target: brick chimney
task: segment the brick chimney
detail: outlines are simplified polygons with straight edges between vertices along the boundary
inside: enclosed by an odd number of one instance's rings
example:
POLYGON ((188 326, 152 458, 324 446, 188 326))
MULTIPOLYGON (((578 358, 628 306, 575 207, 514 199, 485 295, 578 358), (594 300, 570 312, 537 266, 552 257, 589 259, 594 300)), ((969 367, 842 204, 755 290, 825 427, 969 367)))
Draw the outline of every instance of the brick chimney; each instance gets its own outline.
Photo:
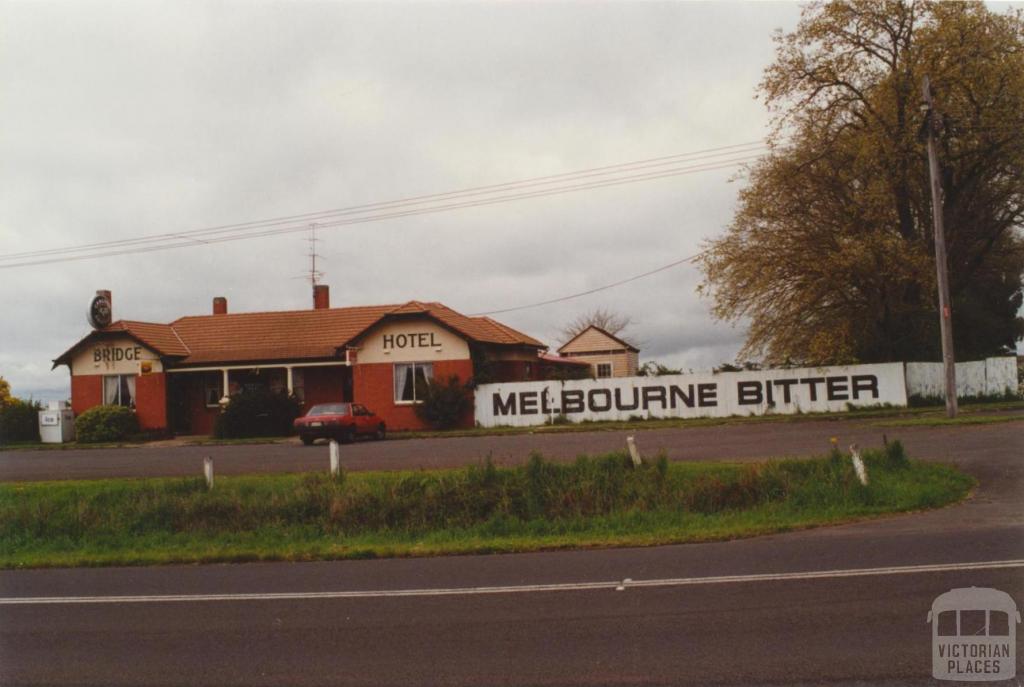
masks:
POLYGON ((214 297, 212 311, 214 315, 222 315, 227 314, 227 301, 226 297, 214 297))
POLYGON ((313 286, 313 301, 314 309, 329 309, 330 305, 329 300, 329 286, 327 285, 318 284, 313 286))

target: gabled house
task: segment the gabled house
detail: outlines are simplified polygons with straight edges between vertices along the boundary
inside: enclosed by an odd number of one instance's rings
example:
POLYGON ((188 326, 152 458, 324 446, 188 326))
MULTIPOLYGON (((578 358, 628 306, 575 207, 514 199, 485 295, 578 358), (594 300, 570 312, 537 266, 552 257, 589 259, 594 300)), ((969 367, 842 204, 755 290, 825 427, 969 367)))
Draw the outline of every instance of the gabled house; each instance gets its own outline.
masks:
POLYGON ((592 365, 594 378, 602 378, 636 376, 638 372, 638 359, 639 349, 627 342, 594 325, 590 325, 559 348, 558 352, 560 356, 579 361, 584 361, 592 365))

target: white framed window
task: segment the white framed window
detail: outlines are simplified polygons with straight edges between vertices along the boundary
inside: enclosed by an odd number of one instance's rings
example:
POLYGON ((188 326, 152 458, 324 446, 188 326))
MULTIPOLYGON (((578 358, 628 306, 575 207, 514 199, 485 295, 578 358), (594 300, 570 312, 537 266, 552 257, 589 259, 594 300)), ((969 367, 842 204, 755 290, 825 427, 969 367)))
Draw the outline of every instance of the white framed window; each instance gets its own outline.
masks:
POLYGON ((433 363, 417 363, 395 363, 394 368, 394 400, 396 404, 405 403, 416 403, 421 401, 423 392, 428 382, 433 379, 433 363))
POLYGON ((204 376, 204 399, 206 407, 219 407, 220 401, 224 394, 223 383, 223 373, 219 372, 207 372, 204 376))
POLYGON ((606 363, 598 363, 596 366, 596 378, 611 378, 613 375, 613 367, 612 363, 608 362, 606 363))
POLYGON ((119 405, 129 407, 135 407, 135 397, 136 379, 135 375, 108 375, 103 377, 103 403, 106 405, 119 405))

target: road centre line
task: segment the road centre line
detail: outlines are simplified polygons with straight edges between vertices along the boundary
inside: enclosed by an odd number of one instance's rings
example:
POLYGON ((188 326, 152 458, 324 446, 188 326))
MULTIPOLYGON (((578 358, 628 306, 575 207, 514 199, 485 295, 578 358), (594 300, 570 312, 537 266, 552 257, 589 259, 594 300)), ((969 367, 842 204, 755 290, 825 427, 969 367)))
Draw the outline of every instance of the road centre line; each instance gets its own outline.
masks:
POLYGON ((296 600, 367 598, 448 596, 568 591, 611 590, 619 588, 648 587, 666 587, 840 578, 999 569, 1024 567, 1024 559, 979 562, 797 572, 639 580, 632 579, 608 581, 481 587, 309 592, 143 595, 56 597, 0 597, 0 605, 116 604, 121 603, 139 603, 296 600))

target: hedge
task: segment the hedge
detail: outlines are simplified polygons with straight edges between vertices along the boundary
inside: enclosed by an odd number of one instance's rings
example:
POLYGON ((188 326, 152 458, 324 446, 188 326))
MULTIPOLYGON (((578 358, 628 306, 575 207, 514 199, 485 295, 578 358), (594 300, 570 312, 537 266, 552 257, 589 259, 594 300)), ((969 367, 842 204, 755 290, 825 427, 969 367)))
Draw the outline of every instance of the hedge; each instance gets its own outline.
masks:
POLYGON ((76 440, 81 443, 91 443, 123 440, 139 431, 138 419, 134 411, 128 407, 116 405, 100 405, 92 408, 84 412, 75 419, 76 440))

